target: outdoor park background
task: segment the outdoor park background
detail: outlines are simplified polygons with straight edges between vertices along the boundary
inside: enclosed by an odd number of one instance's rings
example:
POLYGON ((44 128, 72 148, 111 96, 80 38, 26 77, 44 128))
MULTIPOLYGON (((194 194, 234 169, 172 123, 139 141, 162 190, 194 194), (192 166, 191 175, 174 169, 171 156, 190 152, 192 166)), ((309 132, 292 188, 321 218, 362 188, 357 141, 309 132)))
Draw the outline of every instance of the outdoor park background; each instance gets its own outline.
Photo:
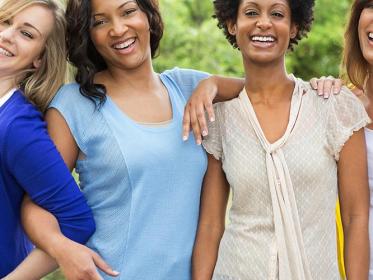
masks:
MULTIPOLYGON (((216 20, 212 19, 213 9, 212 0, 159 0, 165 25, 165 30, 160 49, 160 55, 154 61, 155 69, 159 72, 176 66, 186 68, 198 69, 212 73, 233 76, 243 76, 243 69, 239 52, 231 47, 221 32, 216 26, 216 20)), ((313 77, 328 75, 339 76, 339 68, 342 49, 344 29, 352 0, 316 0, 315 21, 311 32, 307 38, 302 40, 295 50, 287 56, 287 66, 288 72, 307 80, 313 77)), ((44 278, 44 280, 63 280, 63 277, 58 271, 44 278)))

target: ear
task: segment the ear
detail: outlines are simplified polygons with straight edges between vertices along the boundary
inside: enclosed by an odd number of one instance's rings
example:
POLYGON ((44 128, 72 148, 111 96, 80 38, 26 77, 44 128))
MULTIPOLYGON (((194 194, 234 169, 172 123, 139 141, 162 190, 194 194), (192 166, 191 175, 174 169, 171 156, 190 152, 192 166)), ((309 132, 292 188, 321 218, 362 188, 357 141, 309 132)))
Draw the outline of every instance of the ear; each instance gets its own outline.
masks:
POLYGON ((37 69, 40 68, 42 61, 41 63, 41 58, 37 57, 39 58, 34 59, 34 62, 33 60, 32 65, 35 66, 33 67, 37 69))
POLYGON ((291 25, 290 32, 290 38, 293 39, 297 36, 298 30, 298 26, 296 24, 292 23, 291 25))
POLYGON ((237 26, 235 22, 229 21, 228 20, 227 25, 228 31, 230 35, 235 36, 236 34, 237 26))

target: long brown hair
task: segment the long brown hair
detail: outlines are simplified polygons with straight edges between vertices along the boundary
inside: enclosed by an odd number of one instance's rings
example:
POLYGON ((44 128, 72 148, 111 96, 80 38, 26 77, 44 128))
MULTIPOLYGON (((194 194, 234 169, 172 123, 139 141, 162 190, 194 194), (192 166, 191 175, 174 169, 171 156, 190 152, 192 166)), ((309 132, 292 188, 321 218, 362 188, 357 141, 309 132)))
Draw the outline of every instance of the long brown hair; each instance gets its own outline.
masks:
POLYGON ((355 0, 351 8, 351 12, 348 24, 345 32, 344 39, 344 47, 342 65, 342 77, 349 82, 359 89, 363 89, 365 80, 367 76, 368 70, 368 63, 365 59, 362 52, 359 39, 358 33, 358 29, 360 17, 363 10, 370 1, 371 0, 355 0))

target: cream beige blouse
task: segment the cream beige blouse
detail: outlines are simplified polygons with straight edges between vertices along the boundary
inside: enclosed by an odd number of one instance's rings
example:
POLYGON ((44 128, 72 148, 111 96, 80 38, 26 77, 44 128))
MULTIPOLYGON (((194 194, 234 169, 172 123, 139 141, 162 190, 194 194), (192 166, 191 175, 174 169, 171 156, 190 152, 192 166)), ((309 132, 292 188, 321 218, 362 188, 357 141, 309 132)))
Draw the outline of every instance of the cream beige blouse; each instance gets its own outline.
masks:
POLYGON ((218 280, 263 280, 267 279, 292 280, 304 280, 339 279, 337 260, 335 216, 335 207, 337 196, 337 163, 341 149, 350 136, 368 123, 369 119, 361 103, 351 92, 344 88, 340 94, 325 100, 311 90, 309 84, 293 77, 295 84, 291 105, 289 122, 286 132, 279 140, 272 144, 267 141, 257 119, 253 108, 245 90, 235 99, 228 102, 216 104, 216 121, 209 126, 210 135, 202 142, 207 152, 222 160, 223 168, 232 189, 232 206, 229 213, 230 222, 227 226, 220 245, 218 258, 213 279, 218 280))

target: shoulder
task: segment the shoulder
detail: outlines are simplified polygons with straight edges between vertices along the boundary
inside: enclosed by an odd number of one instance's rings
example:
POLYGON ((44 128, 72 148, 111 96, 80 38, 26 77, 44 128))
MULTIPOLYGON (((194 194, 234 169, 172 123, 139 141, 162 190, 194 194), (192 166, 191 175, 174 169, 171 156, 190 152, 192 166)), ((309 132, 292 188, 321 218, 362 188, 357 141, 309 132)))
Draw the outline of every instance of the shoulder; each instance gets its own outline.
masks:
POLYGON ((89 99, 83 96, 80 92, 80 85, 76 83, 70 83, 64 85, 59 89, 50 105, 50 107, 61 106, 68 106, 76 104, 85 103, 86 101, 90 101, 89 99))
POLYGON ((178 84, 186 84, 195 83, 207 78, 211 75, 210 74, 205 72, 191 69, 187 69, 175 67, 175 68, 168 70, 165 71, 160 75, 166 77, 172 80, 178 84))
POLYGON ((22 122, 20 121, 29 122, 43 122, 43 117, 41 112, 23 96, 23 93, 19 90, 14 93, 14 94, 11 98, 10 102, 5 107, 1 114, 2 123, 12 123, 15 121, 22 122))
POLYGON ((95 112, 96 108, 96 104, 90 99, 82 95, 80 91, 80 85, 76 83, 71 83, 65 85, 61 87, 54 98, 48 108, 53 108, 58 110, 63 117, 68 120, 76 119, 78 116, 84 118, 90 116, 95 112))

